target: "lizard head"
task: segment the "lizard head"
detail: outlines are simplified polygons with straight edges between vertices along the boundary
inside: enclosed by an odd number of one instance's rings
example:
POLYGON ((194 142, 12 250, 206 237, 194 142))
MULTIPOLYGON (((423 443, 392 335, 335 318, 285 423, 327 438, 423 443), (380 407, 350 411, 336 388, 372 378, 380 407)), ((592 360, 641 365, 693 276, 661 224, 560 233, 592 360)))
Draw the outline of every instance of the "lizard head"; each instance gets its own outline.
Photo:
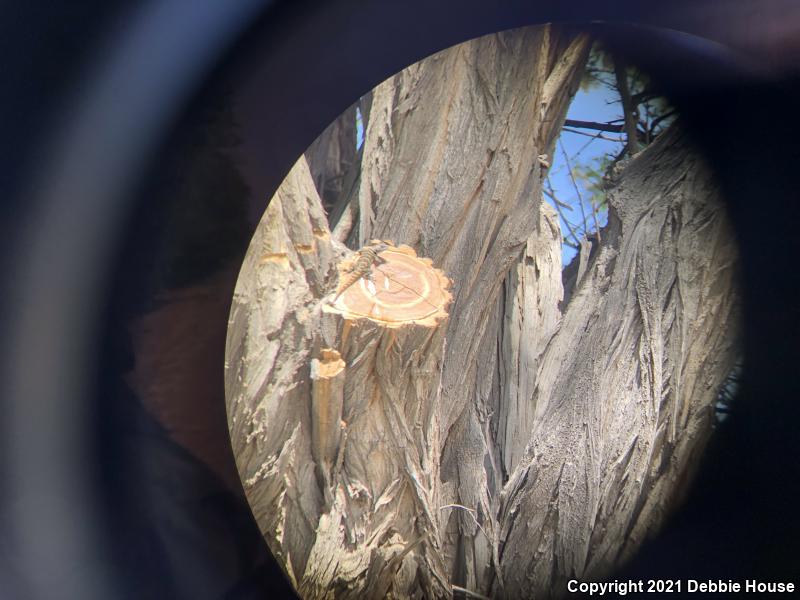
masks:
POLYGON ((376 239, 370 241, 369 246, 379 253, 389 248, 389 244, 385 241, 376 239))

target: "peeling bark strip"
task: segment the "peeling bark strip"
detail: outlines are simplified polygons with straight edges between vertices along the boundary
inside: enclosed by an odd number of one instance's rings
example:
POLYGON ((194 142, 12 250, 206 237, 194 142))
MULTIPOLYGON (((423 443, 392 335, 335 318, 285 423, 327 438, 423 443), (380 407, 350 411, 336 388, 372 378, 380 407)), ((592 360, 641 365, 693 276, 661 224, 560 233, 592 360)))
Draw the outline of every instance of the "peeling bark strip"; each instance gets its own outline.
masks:
POLYGON ((312 455, 322 478, 319 486, 325 491, 331 484, 330 475, 338 458, 341 445, 341 432, 347 424, 342 419, 343 414, 345 371, 346 365, 338 351, 331 349, 322 349, 320 358, 312 358, 310 375, 312 386, 311 411, 313 418, 311 422, 312 438, 312 455))
MULTIPOLYGON (((332 483, 325 489, 326 501, 303 577, 298 586, 304 597, 324 597, 333 591, 337 597, 367 598, 408 597, 418 594, 433 598, 449 596, 448 577, 441 551, 440 493, 438 423, 441 417, 439 389, 447 314, 439 312, 439 319, 416 319, 412 314, 401 324, 398 320, 400 313, 417 310, 401 301, 393 310, 391 295, 383 300, 385 315, 365 317, 348 309, 346 293, 340 307, 323 306, 324 315, 336 323, 337 337, 346 366, 342 415, 343 440, 334 469, 323 478, 332 483)), ((360 288, 348 289, 357 297, 360 288)), ((312 415, 313 423, 322 415, 312 415)))

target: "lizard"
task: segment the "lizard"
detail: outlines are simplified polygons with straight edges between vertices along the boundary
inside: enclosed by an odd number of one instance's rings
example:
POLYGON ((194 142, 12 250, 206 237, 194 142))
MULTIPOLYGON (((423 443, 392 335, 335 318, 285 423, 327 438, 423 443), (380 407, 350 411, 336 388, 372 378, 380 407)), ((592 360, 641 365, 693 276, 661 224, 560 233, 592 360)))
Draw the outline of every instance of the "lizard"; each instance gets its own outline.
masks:
POLYGON ((378 255, 389 247, 387 244, 378 240, 374 240, 360 249, 357 257, 340 282, 336 295, 331 303, 335 303, 342 294, 351 286, 363 277, 368 280, 371 280, 372 267, 383 264, 387 261, 378 255))

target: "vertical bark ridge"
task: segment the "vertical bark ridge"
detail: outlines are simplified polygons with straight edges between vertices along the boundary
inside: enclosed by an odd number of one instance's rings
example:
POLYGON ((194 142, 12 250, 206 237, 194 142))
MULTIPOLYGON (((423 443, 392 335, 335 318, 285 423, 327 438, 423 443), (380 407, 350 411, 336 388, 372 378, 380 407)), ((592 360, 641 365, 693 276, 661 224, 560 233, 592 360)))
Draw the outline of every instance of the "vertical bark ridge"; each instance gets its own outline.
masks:
MULTIPOLYGON (((588 52, 589 40, 546 26, 487 36, 431 57, 382 84, 375 91, 364 153, 368 159, 362 166, 361 238, 385 237, 413 245, 419 252, 432 257, 454 281, 454 313, 460 317, 450 323, 442 383, 445 412, 438 428, 445 446, 442 458, 449 503, 462 505, 473 513, 461 509, 449 511, 450 522, 458 524, 448 539, 461 540, 464 559, 470 563, 460 584, 469 589, 484 590, 491 577, 498 491, 503 475, 484 468, 496 444, 491 435, 496 392, 478 380, 498 381, 497 368, 479 377, 475 365, 494 354, 499 324, 494 318, 502 280, 515 266, 538 225, 542 168, 536 158, 554 144, 588 52), (472 513, 488 535, 481 534, 472 513)), ((456 542, 448 542, 448 554, 455 565, 456 542)), ((527 437, 524 422, 517 434, 527 437)), ((548 328, 556 318, 547 316, 548 328)))

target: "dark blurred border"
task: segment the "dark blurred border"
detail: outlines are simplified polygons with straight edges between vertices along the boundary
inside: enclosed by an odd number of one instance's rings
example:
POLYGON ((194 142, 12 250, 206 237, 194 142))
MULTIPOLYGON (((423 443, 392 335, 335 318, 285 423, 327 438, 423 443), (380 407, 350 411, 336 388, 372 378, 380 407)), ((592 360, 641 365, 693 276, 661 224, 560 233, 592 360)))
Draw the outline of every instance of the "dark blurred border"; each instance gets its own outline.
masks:
MULTIPOLYGON (((741 245, 745 306, 746 373, 742 393, 730 422, 715 439, 684 511, 634 562, 626 576, 784 580, 795 577, 799 534, 797 445, 798 283, 798 139, 800 8, 791 1, 567 2, 545 8, 534 3, 341 1, 318 2, 180 3, 169 0, 157 3, 83 2, 79 6, 33 3, 2 7, 0 38, 4 66, 0 97, 3 120, 0 264, 5 285, 0 304, 3 484, 0 493, 0 584, 6 597, 56 598, 163 597, 221 597, 209 590, 228 589, 228 598, 286 594, 286 583, 251 540, 259 535, 237 493, 174 442, 130 394, 121 378, 133 357, 124 333, 132 318, 148 310, 159 285, 148 283, 168 232, 147 216, 160 208, 142 191, 213 91, 232 85, 240 95, 244 154, 259 156, 246 178, 252 201, 263 206, 296 158, 328 122, 364 92, 399 69, 435 51, 484 33, 550 20, 593 26, 632 61, 649 70, 677 105, 722 183, 741 245), (236 551, 242 556, 233 566, 218 567, 236 551), (130 289, 146 290, 131 302, 130 289)), ((197 371, 197 380, 222 391, 222 361, 218 372, 197 371)), ((245 246, 217 248, 223 263, 237 264, 245 246)))

